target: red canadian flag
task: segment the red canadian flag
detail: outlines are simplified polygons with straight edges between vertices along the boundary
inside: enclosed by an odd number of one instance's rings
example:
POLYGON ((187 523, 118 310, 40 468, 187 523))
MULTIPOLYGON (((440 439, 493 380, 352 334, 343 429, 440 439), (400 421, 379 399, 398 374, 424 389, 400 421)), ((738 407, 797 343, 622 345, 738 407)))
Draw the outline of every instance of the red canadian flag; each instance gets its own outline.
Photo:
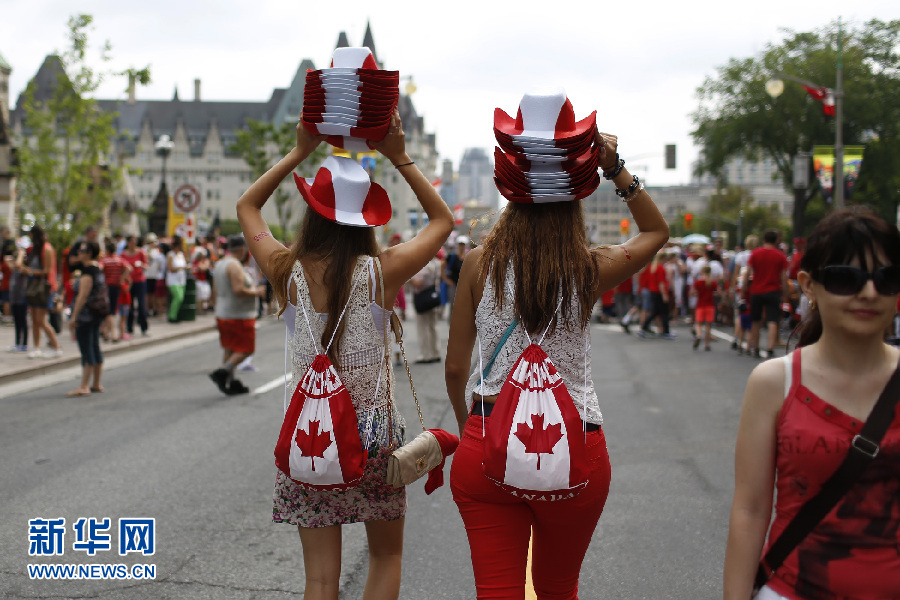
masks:
POLYGON ((803 84, 803 88, 815 99, 822 102, 824 115, 835 117, 835 102, 833 90, 823 87, 810 87, 803 84))

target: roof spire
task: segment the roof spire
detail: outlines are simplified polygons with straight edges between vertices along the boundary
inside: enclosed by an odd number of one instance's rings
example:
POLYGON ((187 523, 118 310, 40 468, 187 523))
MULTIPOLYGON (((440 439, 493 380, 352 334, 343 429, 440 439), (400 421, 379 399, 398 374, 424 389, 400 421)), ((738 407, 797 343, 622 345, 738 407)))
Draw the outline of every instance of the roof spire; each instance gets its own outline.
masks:
POLYGON ((379 68, 383 68, 377 54, 375 47, 374 39, 371 30, 370 20, 367 20, 366 28, 362 44, 362 46, 370 49, 375 60, 379 67, 379 68))
POLYGON ((341 31, 335 48, 345 48, 350 46, 346 33, 343 31, 341 31))

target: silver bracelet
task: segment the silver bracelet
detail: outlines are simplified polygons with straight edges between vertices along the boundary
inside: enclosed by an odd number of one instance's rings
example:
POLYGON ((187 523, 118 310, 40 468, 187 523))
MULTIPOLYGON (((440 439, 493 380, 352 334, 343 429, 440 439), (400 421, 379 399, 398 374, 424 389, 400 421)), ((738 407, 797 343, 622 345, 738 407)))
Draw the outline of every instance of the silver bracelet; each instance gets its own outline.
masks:
POLYGON ((645 188, 643 183, 641 182, 635 191, 627 196, 623 198, 623 202, 627 203, 631 201, 637 197, 645 188))

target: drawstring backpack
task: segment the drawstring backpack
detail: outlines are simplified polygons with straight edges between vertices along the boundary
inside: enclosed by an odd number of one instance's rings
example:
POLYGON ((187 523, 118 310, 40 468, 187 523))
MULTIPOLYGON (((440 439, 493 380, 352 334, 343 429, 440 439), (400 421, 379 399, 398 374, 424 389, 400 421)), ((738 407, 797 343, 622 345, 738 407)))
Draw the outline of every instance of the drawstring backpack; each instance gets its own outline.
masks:
MULTIPOLYGON (((504 382, 489 418, 483 419, 484 452, 483 469, 486 476, 510 494, 528 500, 560 500, 574 497, 587 485, 590 471, 586 448, 586 427, 569 392, 548 355, 540 346, 550 325, 535 344, 523 326, 529 344, 521 354, 504 382)), ((585 343, 585 380, 586 376, 588 347, 585 343)), ((485 371, 481 371, 481 382, 483 390, 485 371)), ((561 300, 553 317, 559 313, 561 300)), ((481 358, 479 341, 479 363, 481 358)))
MULTIPOLYGON (((327 354, 334 340, 334 332, 328 345, 314 360, 297 385, 286 408, 284 420, 275 449, 275 460, 277 468, 300 486, 308 489, 343 490, 355 487, 362 477, 368 455, 369 439, 364 450, 360 435, 356 411, 349 394, 327 354)), ((298 298, 314 347, 319 348, 303 300, 298 298)), ((339 317, 339 323, 347 310, 360 279, 369 271, 365 267, 352 286, 349 299, 339 317)), ((382 376, 384 358, 383 353, 375 394, 377 398, 382 376)), ((374 412, 374 404, 368 419, 367 438, 371 437, 371 428, 374 412)))

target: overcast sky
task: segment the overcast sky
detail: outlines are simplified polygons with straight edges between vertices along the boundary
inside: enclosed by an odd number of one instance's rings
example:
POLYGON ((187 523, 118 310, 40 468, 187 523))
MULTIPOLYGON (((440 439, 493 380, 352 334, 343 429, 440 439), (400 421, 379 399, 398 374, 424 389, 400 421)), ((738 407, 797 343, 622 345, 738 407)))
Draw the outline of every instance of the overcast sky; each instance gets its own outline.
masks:
MULTIPOLYGON (((523 92, 564 87, 579 119, 597 109, 599 129, 619 135, 621 154, 654 185, 687 183, 697 153, 690 136, 697 87, 730 58, 753 56, 783 38, 782 28, 808 32, 838 17, 858 25, 874 17, 886 20, 900 18, 900 3, 895 0, 822 1, 764 0, 748 3, 703 0, 640 0, 544 2, 500 2, 464 0, 445 2, 392 2, 255 0, 251 2, 196 0, 136 2, 117 0, 0 0, 0 53, 13 68, 10 93, 12 105, 47 54, 66 48, 66 20, 75 10, 94 15, 95 26, 90 38, 96 48, 104 40, 112 42, 113 69, 151 65, 153 83, 137 91, 140 99, 169 99, 177 86, 181 99, 192 99, 194 78, 201 78, 203 100, 268 100, 274 87, 288 87, 302 59, 311 58, 317 67, 327 66, 340 32, 346 31, 351 45, 361 45, 367 21, 371 22, 377 52, 385 67, 413 77, 418 88, 412 99, 428 130, 436 134, 439 153, 457 163, 466 147, 493 148, 493 108, 500 107, 514 115, 523 92), (673 142, 678 148, 678 169, 663 170, 663 147, 673 142)), ((103 98, 125 97, 123 81, 106 84, 98 95, 103 98)))

